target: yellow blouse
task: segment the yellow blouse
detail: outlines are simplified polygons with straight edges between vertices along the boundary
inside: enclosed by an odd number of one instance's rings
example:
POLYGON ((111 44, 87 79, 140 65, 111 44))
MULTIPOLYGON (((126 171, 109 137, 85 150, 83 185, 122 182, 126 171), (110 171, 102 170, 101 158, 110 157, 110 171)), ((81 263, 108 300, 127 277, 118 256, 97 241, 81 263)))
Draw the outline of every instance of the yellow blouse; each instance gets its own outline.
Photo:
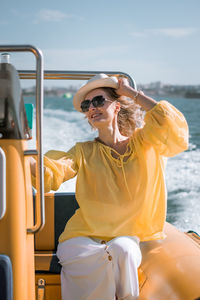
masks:
POLYGON ((126 153, 115 158, 112 155, 112 148, 101 143, 95 140, 77 144, 67 152, 57 151, 50 151, 45 155, 44 162, 46 167, 45 178, 45 191, 57 190, 63 182, 77 175, 76 190, 76 198, 80 207, 68 222, 64 231, 59 238, 59 242, 78 236, 92 236, 98 238, 110 239, 119 236, 127 235, 130 236, 137 236, 143 241, 164 238, 163 228, 166 217, 166 201, 167 195, 166 191, 164 171, 165 167, 166 157, 173 156, 188 148, 188 127, 185 118, 176 108, 166 101, 160 101, 154 108, 147 112, 145 116, 145 127, 136 130, 131 138, 127 147, 126 153))

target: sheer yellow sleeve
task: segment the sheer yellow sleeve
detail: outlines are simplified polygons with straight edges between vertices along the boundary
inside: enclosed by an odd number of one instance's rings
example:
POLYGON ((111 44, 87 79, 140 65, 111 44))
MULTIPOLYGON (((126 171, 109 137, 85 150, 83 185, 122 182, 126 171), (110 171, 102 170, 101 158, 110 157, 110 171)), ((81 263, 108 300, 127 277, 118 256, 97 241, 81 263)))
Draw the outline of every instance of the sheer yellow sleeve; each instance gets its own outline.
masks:
MULTIPOLYGON (((63 182, 64 182, 76 176, 78 169, 78 167, 76 161, 76 152, 75 147, 74 147, 67 152, 59 151, 52 150, 47 152, 44 157, 44 188, 45 192, 49 192, 51 190, 57 190, 63 182)), ((32 183, 35 187, 35 179, 32 175, 32 183)))
POLYGON ((172 105, 168 102, 163 100, 158 103, 154 108, 147 112, 145 116, 145 126, 137 132, 142 142, 153 145, 160 154, 168 157, 173 156, 187 149, 188 147, 188 126, 186 121, 182 113, 172 105))

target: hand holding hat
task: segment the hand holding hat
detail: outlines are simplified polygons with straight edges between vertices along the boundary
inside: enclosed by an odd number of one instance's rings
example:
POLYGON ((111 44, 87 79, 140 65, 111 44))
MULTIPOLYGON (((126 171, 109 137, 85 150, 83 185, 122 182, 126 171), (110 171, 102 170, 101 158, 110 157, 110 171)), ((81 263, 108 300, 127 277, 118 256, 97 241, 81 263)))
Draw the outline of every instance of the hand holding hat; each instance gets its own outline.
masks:
POLYGON ((122 96, 126 96, 129 97, 130 89, 130 88, 133 89, 130 86, 127 78, 119 78, 118 81, 118 87, 116 91, 118 95, 122 96))

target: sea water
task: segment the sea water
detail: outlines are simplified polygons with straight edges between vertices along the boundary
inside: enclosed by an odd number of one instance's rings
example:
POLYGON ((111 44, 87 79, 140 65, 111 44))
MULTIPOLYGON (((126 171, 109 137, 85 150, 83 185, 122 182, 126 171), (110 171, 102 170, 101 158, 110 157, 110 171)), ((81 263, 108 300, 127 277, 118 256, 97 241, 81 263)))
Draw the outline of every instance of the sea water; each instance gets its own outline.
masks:
MULTIPOLYGON (((174 97, 162 97, 170 102, 178 108, 185 116, 189 125, 190 132, 189 149, 186 151, 172 158, 169 158, 166 170, 166 180, 168 193, 167 212, 167 221, 173 224, 179 229, 184 231, 193 230, 200 233, 200 99, 189 99, 174 97)), ((44 115, 43 138, 43 147, 44 153, 51 149, 66 151, 70 149, 75 143, 81 141, 92 140, 96 137, 97 133, 91 129, 84 117, 81 113, 75 111, 72 104, 72 99, 67 99, 60 97, 47 97, 44 102, 44 115)), ((75 178, 61 185, 59 192, 64 191, 71 192, 75 192, 75 178)), ((35 139, 29 142, 29 148, 34 148, 35 139)), ((25 98, 25 102, 34 103, 33 98, 25 98)))

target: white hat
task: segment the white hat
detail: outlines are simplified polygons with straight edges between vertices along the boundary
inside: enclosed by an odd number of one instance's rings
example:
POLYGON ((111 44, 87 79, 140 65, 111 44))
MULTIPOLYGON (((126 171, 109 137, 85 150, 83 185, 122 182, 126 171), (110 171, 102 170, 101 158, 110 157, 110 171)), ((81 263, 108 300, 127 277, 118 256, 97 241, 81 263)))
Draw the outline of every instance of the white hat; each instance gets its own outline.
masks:
POLYGON ((97 74, 89 80, 88 81, 85 85, 80 88, 74 96, 73 99, 73 104, 76 110, 82 112, 81 108, 80 107, 81 102, 83 101, 85 97, 91 90, 103 87, 109 87, 117 89, 118 87, 118 79, 115 77, 110 77, 105 74, 97 74))

